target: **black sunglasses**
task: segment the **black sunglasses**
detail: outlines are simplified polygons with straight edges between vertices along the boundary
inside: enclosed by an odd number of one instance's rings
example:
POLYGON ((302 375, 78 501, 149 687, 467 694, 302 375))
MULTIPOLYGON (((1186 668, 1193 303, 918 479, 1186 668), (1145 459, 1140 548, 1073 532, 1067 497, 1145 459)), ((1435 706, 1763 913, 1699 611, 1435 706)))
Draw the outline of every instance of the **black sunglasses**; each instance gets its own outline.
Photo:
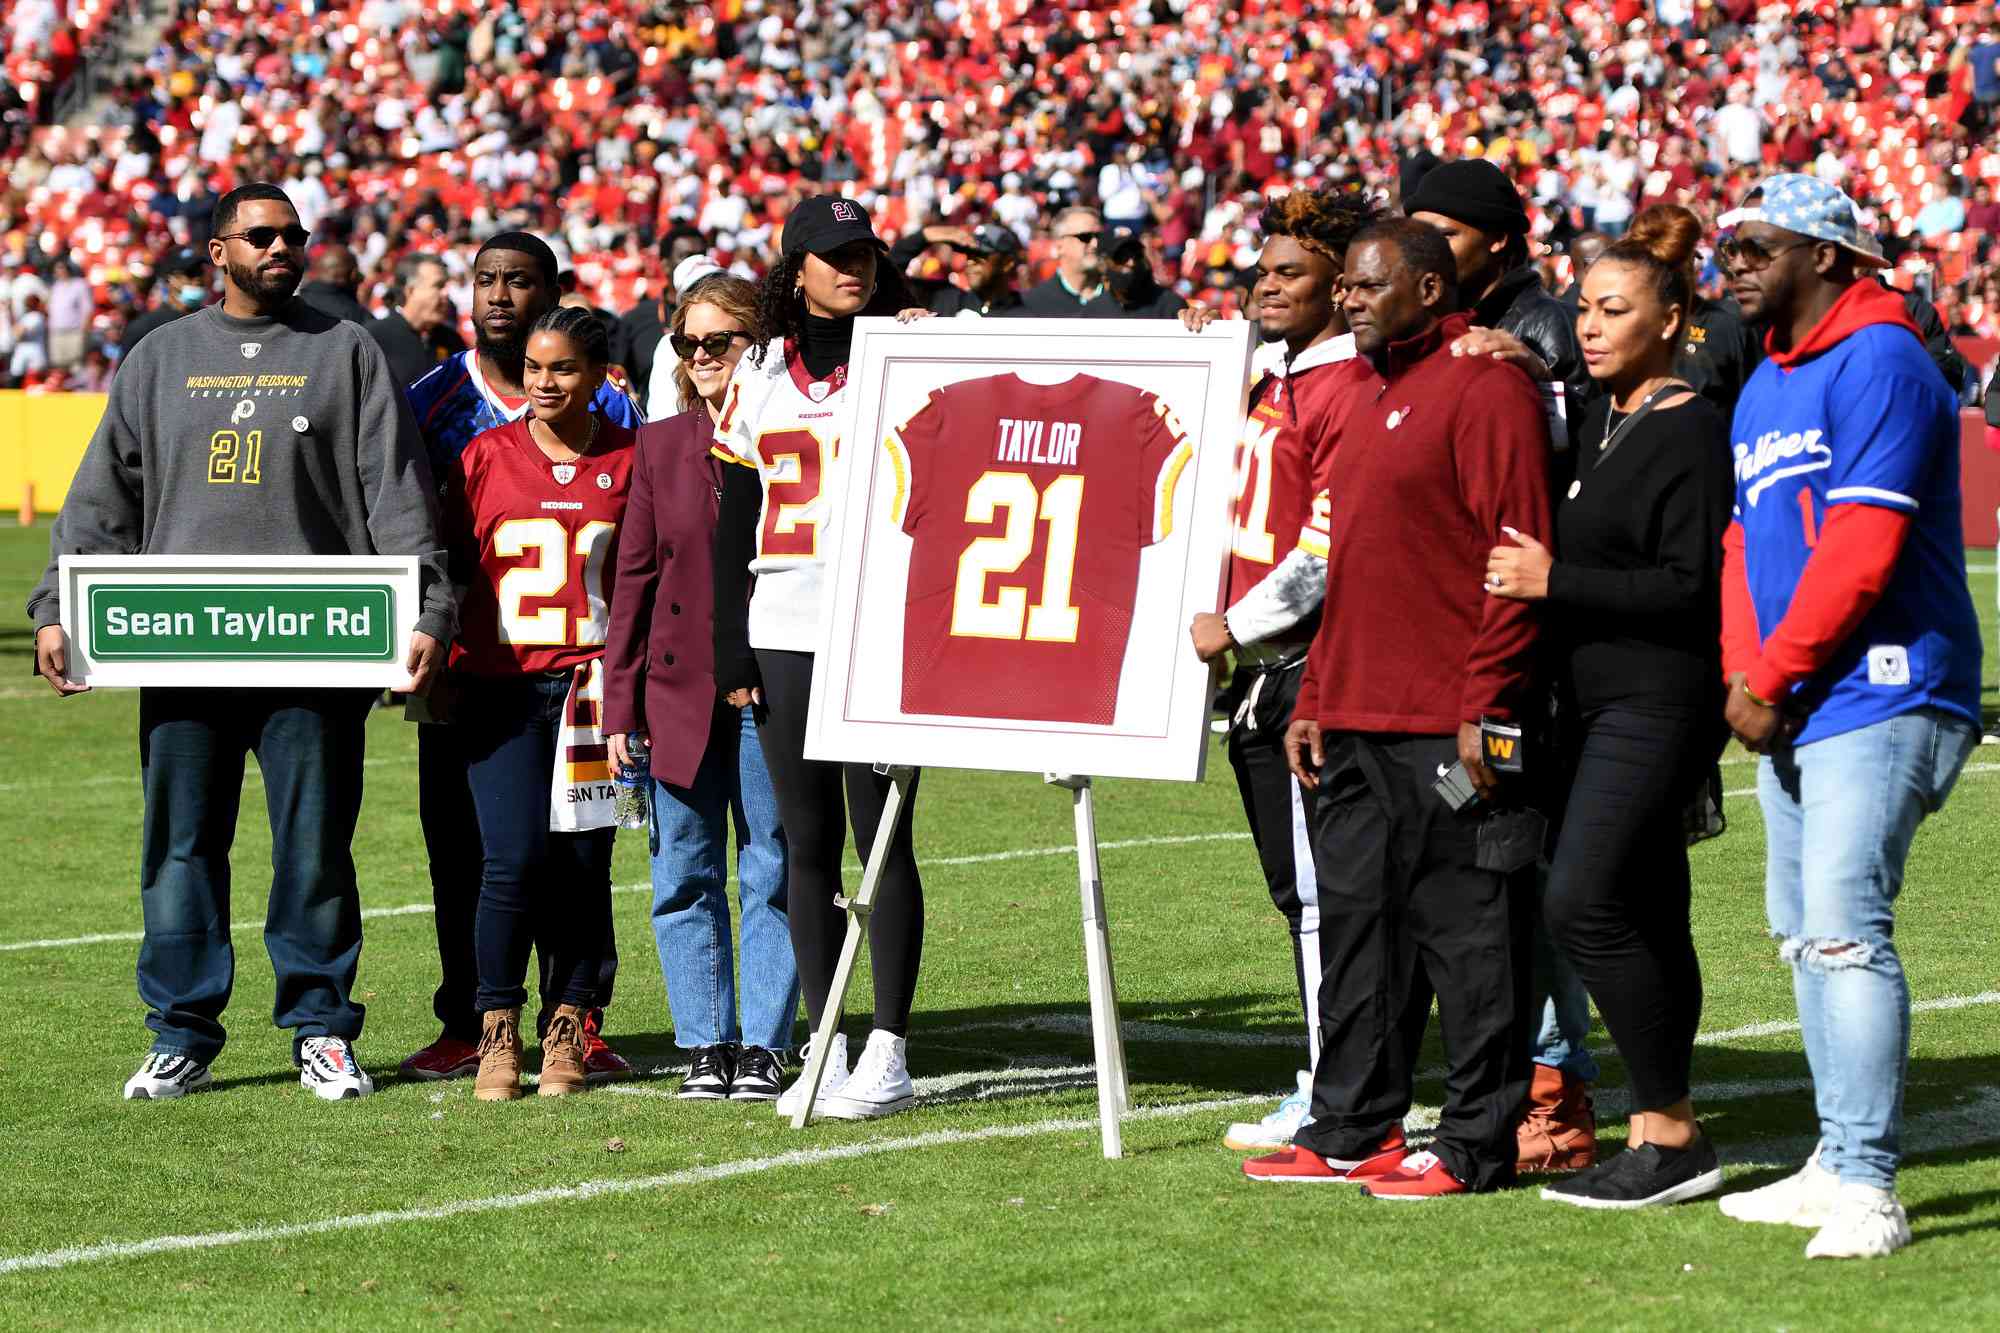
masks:
POLYGON ((1780 255, 1816 242, 1810 239, 1768 247, 1753 239, 1730 236, 1717 246, 1717 256, 1731 272, 1758 272, 1769 266, 1780 255))
POLYGON ((1094 246, 1099 242, 1103 234, 1100 230, 1081 233, 1073 233, 1066 236, 1060 236, 1056 239, 1071 239, 1079 241, 1088 246, 1094 246))
POLYGON ((240 239, 246 240, 254 249, 268 250, 280 236, 294 248, 302 248, 308 243, 311 233, 301 225, 295 223, 285 227, 265 226, 252 227, 239 232, 225 234, 216 238, 221 240, 240 239))
POLYGON ((712 359, 720 359, 725 356, 736 339, 749 340, 749 334, 742 331, 712 333, 698 340, 685 334, 677 333, 670 335, 669 342, 676 355, 683 360, 691 360, 698 349, 712 359))

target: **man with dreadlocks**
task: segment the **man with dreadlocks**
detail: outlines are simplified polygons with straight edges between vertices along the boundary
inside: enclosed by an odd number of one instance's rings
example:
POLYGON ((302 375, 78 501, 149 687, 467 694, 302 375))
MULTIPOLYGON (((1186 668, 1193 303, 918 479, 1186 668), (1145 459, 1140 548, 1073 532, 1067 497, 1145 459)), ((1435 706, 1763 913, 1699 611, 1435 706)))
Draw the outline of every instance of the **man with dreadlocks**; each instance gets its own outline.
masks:
MULTIPOLYGON (((1203 661, 1233 654, 1227 747, 1272 900, 1288 923, 1310 1057, 1317 1056, 1318 905, 1308 826, 1311 796, 1289 772, 1283 743, 1325 590, 1325 515, 1314 515, 1329 499, 1315 482, 1315 459, 1334 447, 1357 385, 1368 378, 1366 363, 1358 360, 1339 302, 1339 282, 1346 243, 1375 213, 1358 193, 1297 190, 1277 198, 1261 214, 1264 239, 1251 301, 1267 347, 1284 352, 1253 385, 1248 413, 1237 447, 1227 612, 1196 615, 1190 633, 1203 661)), ((1309 1114, 1310 1070, 1298 1074, 1297 1089, 1260 1122, 1232 1124, 1224 1140, 1233 1150, 1262 1151, 1286 1147, 1309 1114)), ((1204 310, 1182 316, 1196 330, 1213 315, 1204 310)))

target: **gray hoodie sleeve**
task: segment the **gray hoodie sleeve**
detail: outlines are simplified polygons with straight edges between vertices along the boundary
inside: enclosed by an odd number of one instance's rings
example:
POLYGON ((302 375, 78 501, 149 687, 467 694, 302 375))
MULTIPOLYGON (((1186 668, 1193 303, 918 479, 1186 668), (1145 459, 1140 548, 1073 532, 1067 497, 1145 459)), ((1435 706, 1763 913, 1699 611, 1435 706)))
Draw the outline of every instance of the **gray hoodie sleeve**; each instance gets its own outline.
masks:
POLYGON ((143 414, 144 375, 128 369, 114 380, 103 417, 85 451, 51 531, 51 558, 42 578, 28 598, 27 611, 36 630, 59 621, 59 557, 68 554, 133 554, 141 551, 144 543, 144 492, 140 436, 132 421, 143 414))
POLYGON ((1326 560, 1296 547, 1224 614, 1231 634, 1240 645, 1255 644, 1287 631, 1318 609, 1324 598, 1326 582, 1326 560))
POLYGON ((440 641, 450 641, 457 629, 458 589, 450 574, 440 533, 437 488, 415 420, 404 394, 397 390, 383 352, 372 338, 357 339, 360 396, 356 465, 362 485, 370 539, 378 555, 418 555, 424 592, 416 629, 440 641))

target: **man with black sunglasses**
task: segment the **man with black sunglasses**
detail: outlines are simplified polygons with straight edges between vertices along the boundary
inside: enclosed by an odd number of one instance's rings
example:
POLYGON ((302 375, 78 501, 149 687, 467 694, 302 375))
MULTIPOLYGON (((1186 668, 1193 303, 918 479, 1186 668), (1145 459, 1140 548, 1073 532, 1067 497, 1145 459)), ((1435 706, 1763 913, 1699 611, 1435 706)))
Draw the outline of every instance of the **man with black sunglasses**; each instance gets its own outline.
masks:
POLYGON ((1073 206, 1058 214, 1052 228, 1058 270, 1053 276, 1029 290, 1023 297, 1027 315, 1053 317, 1079 317, 1087 304, 1105 292, 1098 243, 1104 231, 1103 219, 1094 209, 1073 206))
MULTIPOLYGON (((228 193, 215 207, 208 258, 225 272, 224 300, 156 330, 128 356, 53 530, 51 563, 27 605, 37 631, 37 668, 60 696, 88 688, 68 679, 67 641, 58 622, 57 559, 65 554, 417 555, 428 579, 407 665, 411 692, 426 691, 455 627, 455 593, 444 568, 431 472, 413 419, 380 348, 360 326, 329 317, 296 299, 308 237, 281 188, 259 182, 228 193)), ((144 819, 140 880, 144 925, 137 975, 153 1046, 123 1090, 127 1100, 173 1099, 206 1088, 226 1037, 221 1019, 234 982, 229 863, 247 752, 256 752, 268 800, 274 871, 263 934, 276 976, 275 1025, 291 1030, 301 1085, 323 1100, 357 1098, 374 1090, 352 1049, 365 1013, 352 994, 362 935, 351 843, 362 800, 364 726, 373 692, 350 689, 143 688, 138 699, 144 819)))

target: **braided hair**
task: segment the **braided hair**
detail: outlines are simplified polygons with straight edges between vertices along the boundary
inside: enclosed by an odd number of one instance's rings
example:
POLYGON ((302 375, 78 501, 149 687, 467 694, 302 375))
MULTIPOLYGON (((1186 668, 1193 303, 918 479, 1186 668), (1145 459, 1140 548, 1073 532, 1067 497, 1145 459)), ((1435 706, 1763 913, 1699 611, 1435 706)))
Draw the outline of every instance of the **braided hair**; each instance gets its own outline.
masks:
POLYGON ((601 369, 608 366, 611 360, 609 334, 602 320, 586 307, 558 305, 541 315, 530 328, 529 337, 542 333, 551 333, 570 339, 582 352, 585 358, 594 368, 601 369))

